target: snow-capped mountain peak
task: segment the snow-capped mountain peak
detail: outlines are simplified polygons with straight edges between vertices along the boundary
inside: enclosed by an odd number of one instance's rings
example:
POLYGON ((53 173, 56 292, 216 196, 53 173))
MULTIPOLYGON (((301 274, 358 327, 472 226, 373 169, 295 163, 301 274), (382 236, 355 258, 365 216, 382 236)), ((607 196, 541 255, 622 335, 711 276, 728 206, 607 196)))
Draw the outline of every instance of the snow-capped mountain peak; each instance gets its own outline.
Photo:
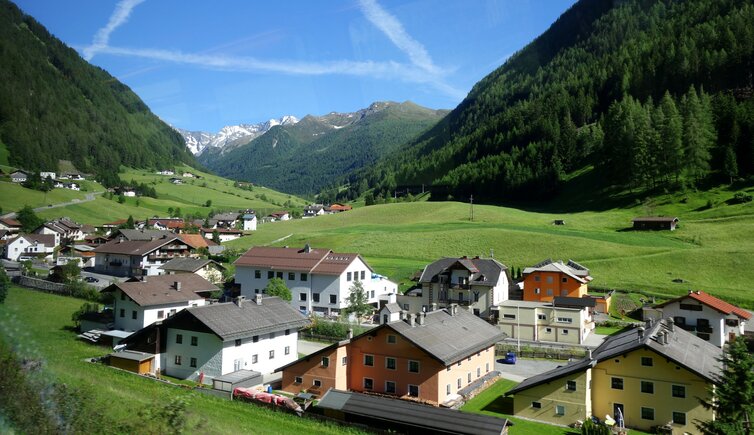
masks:
POLYGON ((198 155, 208 148, 218 148, 222 149, 231 143, 248 142, 263 134, 276 125, 290 125, 295 124, 299 121, 295 116, 287 115, 277 119, 271 119, 265 122, 253 124, 244 124, 225 126, 216 133, 210 133, 199 131, 190 131, 174 127, 184 138, 186 145, 194 155, 198 155))

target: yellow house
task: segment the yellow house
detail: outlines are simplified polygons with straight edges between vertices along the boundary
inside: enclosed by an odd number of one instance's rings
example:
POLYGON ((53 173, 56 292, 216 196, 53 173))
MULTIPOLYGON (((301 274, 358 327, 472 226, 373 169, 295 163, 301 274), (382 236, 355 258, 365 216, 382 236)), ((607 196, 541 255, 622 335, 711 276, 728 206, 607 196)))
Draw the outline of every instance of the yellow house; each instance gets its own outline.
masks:
POLYGON ((673 433, 698 433, 695 422, 714 419, 713 412, 702 407, 698 400, 707 396, 716 376, 721 371, 718 359, 723 355, 721 349, 674 325, 673 319, 665 319, 652 324, 635 328, 610 337, 584 359, 527 379, 505 394, 514 396, 514 412, 516 416, 558 424, 570 424, 595 416, 603 420, 608 416, 628 427, 648 431, 657 426, 671 425, 673 433))

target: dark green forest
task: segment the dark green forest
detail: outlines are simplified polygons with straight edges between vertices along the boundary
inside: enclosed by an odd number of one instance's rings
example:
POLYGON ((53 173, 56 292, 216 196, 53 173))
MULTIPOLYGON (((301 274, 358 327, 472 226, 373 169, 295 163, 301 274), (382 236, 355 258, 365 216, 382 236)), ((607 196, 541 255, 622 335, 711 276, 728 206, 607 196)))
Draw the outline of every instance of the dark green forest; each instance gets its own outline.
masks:
POLYGON ((753 92, 754 44, 754 7, 751 0, 625 0, 581 0, 564 13, 547 31, 474 86, 465 100, 438 124, 406 145, 403 150, 341 181, 351 186, 340 198, 354 198, 371 188, 375 196, 388 197, 399 186, 424 184, 438 186, 460 198, 471 194, 488 201, 547 198, 557 193, 569 175, 580 168, 593 167, 606 189, 682 188, 711 180, 723 181, 754 176, 754 105, 753 92))
POLYGON ((240 180, 249 181, 290 193, 306 195, 319 192, 335 180, 374 163, 381 158, 397 151, 400 146, 432 126, 448 112, 428 109, 409 102, 399 103, 375 103, 367 109, 350 117, 333 114, 321 117, 307 116, 294 125, 276 126, 266 133, 247 144, 224 154, 211 149, 201 154, 198 160, 205 166, 223 176, 240 180))
POLYGON ((77 53, 51 34, 40 24, 7 0, 0 0, 0 140, 9 148, 11 165, 30 170, 58 170, 58 159, 71 160, 80 171, 95 173, 106 185, 118 184, 117 173, 121 165, 139 168, 173 167, 177 161, 195 165, 193 157, 187 150, 181 135, 156 117, 135 93, 105 71, 86 62, 77 53))

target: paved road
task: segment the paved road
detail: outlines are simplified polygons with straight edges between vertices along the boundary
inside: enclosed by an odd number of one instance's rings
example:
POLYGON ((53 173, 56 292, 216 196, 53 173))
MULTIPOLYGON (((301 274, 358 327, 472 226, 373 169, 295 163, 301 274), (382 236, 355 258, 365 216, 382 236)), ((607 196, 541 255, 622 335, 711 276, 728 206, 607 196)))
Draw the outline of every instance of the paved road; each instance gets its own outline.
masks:
MULTIPOLYGON (((54 204, 34 208, 34 211, 42 211, 47 210, 53 208, 63 207, 75 204, 79 204, 95 200, 95 195, 100 195, 104 192, 98 191, 100 192, 87 193, 84 199, 73 199, 72 201, 54 204)), ((16 212, 7 213, 1 216, 7 218, 16 218, 16 212)))
POLYGON ((529 377, 540 374, 566 364, 564 361, 557 361, 526 359, 519 358, 516 364, 503 364, 498 361, 495 365, 495 369, 501 372, 503 377, 517 382, 520 382, 529 377))

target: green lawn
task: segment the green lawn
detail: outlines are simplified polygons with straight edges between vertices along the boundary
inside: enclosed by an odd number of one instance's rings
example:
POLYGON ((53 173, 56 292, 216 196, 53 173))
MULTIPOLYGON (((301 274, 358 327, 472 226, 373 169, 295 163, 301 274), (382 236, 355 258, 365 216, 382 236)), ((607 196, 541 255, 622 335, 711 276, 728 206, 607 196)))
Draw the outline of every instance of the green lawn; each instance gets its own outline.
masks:
POLYGON ((172 398, 177 396, 184 397, 189 403, 188 408, 193 418, 202 418, 206 423, 201 433, 223 434, 228 433, 310 433, 315 434, 360 433, 353 429, 301 418, 246 403, 224 400, 185 389, 166 385, 135 375, 85 361, 85 359, 105 355, 109 349, 85 343, 77 339, 75 333, 71 331, 71 315, 84 301, 15 287, 11 287, 9 295, 4 304, 0 304, 0 339, 11 343, 20 357, 35 359, 43 362, 43 376, 48 382, 63 383, 85 389, 93 394, 92 400, 117 421, 133 420, 137 411, 146 407, 167 403, 172 398), (40 309, 44 310, 44 315, 40 315, 40 309))
POLYGON ((622 330, 623 329, 622 327, 602 326, 597 326, 593 332, 596 334, 605 335, 612 335, 622 330))
MULTIPOLYGON (((16 211, 27 205, 35 208, 57 203, 67 202, 76 199, 83 200, 88 192, 59 188, 53 189, 47 193, 25 188, 18 184, 4 181, 0 181, 0 203, 3 209, 3 212, 16 211)), ((100 187, 99 189, 93 188, 97 185, 92 184, 93 189, 90 192, 104 190, 100 187)))

